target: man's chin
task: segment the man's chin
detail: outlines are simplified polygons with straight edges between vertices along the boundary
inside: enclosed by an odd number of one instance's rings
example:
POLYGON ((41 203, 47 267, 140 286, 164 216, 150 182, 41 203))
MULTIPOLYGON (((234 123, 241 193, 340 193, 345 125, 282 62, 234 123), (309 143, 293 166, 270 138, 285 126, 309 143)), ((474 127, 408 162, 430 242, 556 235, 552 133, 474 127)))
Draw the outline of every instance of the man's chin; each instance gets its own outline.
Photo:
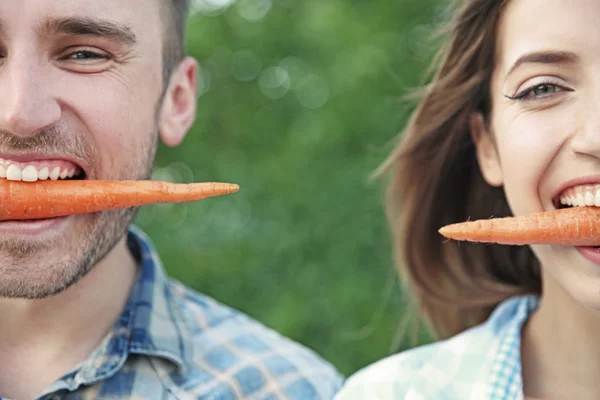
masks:
POLYGON ((12 221, 0 222, 0 297, 7 298, 36 300, 50 297, 61 293, 76 283, 90 271, 94 264, 105 252, 110 250, 111 243, 107 242, 103 231, 111 225, 99 215, 88 214, 33 221, 12 221))
POLYGON ((28 299, 41 299, 60 294, 88 274, 90 270, 114 248, 135 216, 136 209, 125 209, 89 214, 74 215, 49 221, 9 222, 0 222, 0 297, 5 297, 28 299))
POLYGON ((58 295, 73 285, 83 277, 90 270, 83 265, 67 261, 57 263, 47 262, 43 263, 44 267, 40 270, 31 265, 24 265, 20 270, 6 271, 0 279, 0 298, 20 299, 31 300, 40 300, 49 298, 58 295))

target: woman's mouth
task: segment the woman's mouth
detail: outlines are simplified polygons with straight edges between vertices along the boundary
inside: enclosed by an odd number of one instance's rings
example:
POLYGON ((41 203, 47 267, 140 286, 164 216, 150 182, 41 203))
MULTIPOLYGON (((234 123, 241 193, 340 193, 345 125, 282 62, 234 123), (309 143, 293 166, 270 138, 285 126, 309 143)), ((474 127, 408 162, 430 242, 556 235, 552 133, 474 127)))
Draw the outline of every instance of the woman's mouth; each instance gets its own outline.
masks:
POLYGON ((571 187, 562 192, 554 202, 556 208, 595 206, 600 207, 600 184, 587 184, 585 185, 580 185, 571 187))
MULTIPOLYGON (((556 209, 561 209, 575 207, 600 207, 600 184, 584 184, 570 187, 563 191, 558 197, 554 199, 553 203, 556 209)), ((600 262, 600 246, 576 246, 581 251, 583 251, 584 256, 592 257, 595 262, 600 262)))

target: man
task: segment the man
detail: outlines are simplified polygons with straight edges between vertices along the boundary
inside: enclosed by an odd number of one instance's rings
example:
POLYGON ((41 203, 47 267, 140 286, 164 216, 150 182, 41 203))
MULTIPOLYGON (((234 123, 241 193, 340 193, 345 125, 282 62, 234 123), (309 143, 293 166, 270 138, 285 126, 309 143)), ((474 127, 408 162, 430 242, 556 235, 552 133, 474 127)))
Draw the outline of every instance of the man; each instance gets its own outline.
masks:
MULTIPOLYGON (((25 222, 0 222, 0 396, 4 399, 331 399, 342 383, 335 369, 311 352, 242 315, 167 278, 146 236, 130 225, 136 211, 131 209, 25 222)), ((41 179, 149 179, 158 139, 171 146, 179 145, 195 118, 196 60, 182 56, 184 22, 188 8, 185 0, 9 0, 0 3, 0 179, 35 181, 41 179)))

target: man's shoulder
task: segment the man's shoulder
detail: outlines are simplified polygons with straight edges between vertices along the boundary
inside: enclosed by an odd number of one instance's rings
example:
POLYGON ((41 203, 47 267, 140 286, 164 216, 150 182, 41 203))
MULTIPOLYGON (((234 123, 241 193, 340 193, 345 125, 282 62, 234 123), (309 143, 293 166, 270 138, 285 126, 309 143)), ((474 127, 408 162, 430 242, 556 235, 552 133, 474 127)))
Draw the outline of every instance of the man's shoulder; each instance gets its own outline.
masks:
POLYGON ((334 399, 339 400, 393 400, 400 399, 478 399, 485 398, 488 391, 491 374, 502 344, 501 339, 508 329, 518 322, 518 310, 527 303, 527 298, 515 298, 507 301, 499 306, 487 321, 464 331, 448 339, 416 347, 382 359, 360 370, 350 377, 334 399))
POLYGON ((223 304, 208 296, 197 292, 172 279, 170 283, 177 315, 185 331, 182 336, 188 342, 183 345, 186 349, 186 370, 179 380, 178 385, 196 397, 215 395, 214 399, 234 399, 250 397, 261 399, 332 399, 343 383, 343 378, 333 366, 324 360, 312 350, 280 334, 241 312, 223 304))

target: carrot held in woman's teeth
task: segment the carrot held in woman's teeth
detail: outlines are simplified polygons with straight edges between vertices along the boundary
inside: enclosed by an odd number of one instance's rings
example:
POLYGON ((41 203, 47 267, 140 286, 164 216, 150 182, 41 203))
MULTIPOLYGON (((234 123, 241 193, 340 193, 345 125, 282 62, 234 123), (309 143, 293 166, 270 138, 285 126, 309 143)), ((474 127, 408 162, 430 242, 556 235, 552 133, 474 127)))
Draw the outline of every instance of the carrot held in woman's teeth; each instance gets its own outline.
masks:
POLYGON ((143 180, 139 181, 97 180, 66 180, 27 182, 0 179, 0 221, 15 220, 42 219, 148 205, 158 203, 172 203, 196 201, 211 197, 234 193, 239 190, 239 186, 234 184, 210 182, 202 183, 178 184, 167 182, 143 180))
POLYGON ((438 230, 440 234, 451 239, 462 241, 493 243, 508 245, 520 245, 549 244, 579 246, 600 246, 600 207, 589 206, 585 207, 574 207, 522 216, 485 219, 447 225, 438 230))

